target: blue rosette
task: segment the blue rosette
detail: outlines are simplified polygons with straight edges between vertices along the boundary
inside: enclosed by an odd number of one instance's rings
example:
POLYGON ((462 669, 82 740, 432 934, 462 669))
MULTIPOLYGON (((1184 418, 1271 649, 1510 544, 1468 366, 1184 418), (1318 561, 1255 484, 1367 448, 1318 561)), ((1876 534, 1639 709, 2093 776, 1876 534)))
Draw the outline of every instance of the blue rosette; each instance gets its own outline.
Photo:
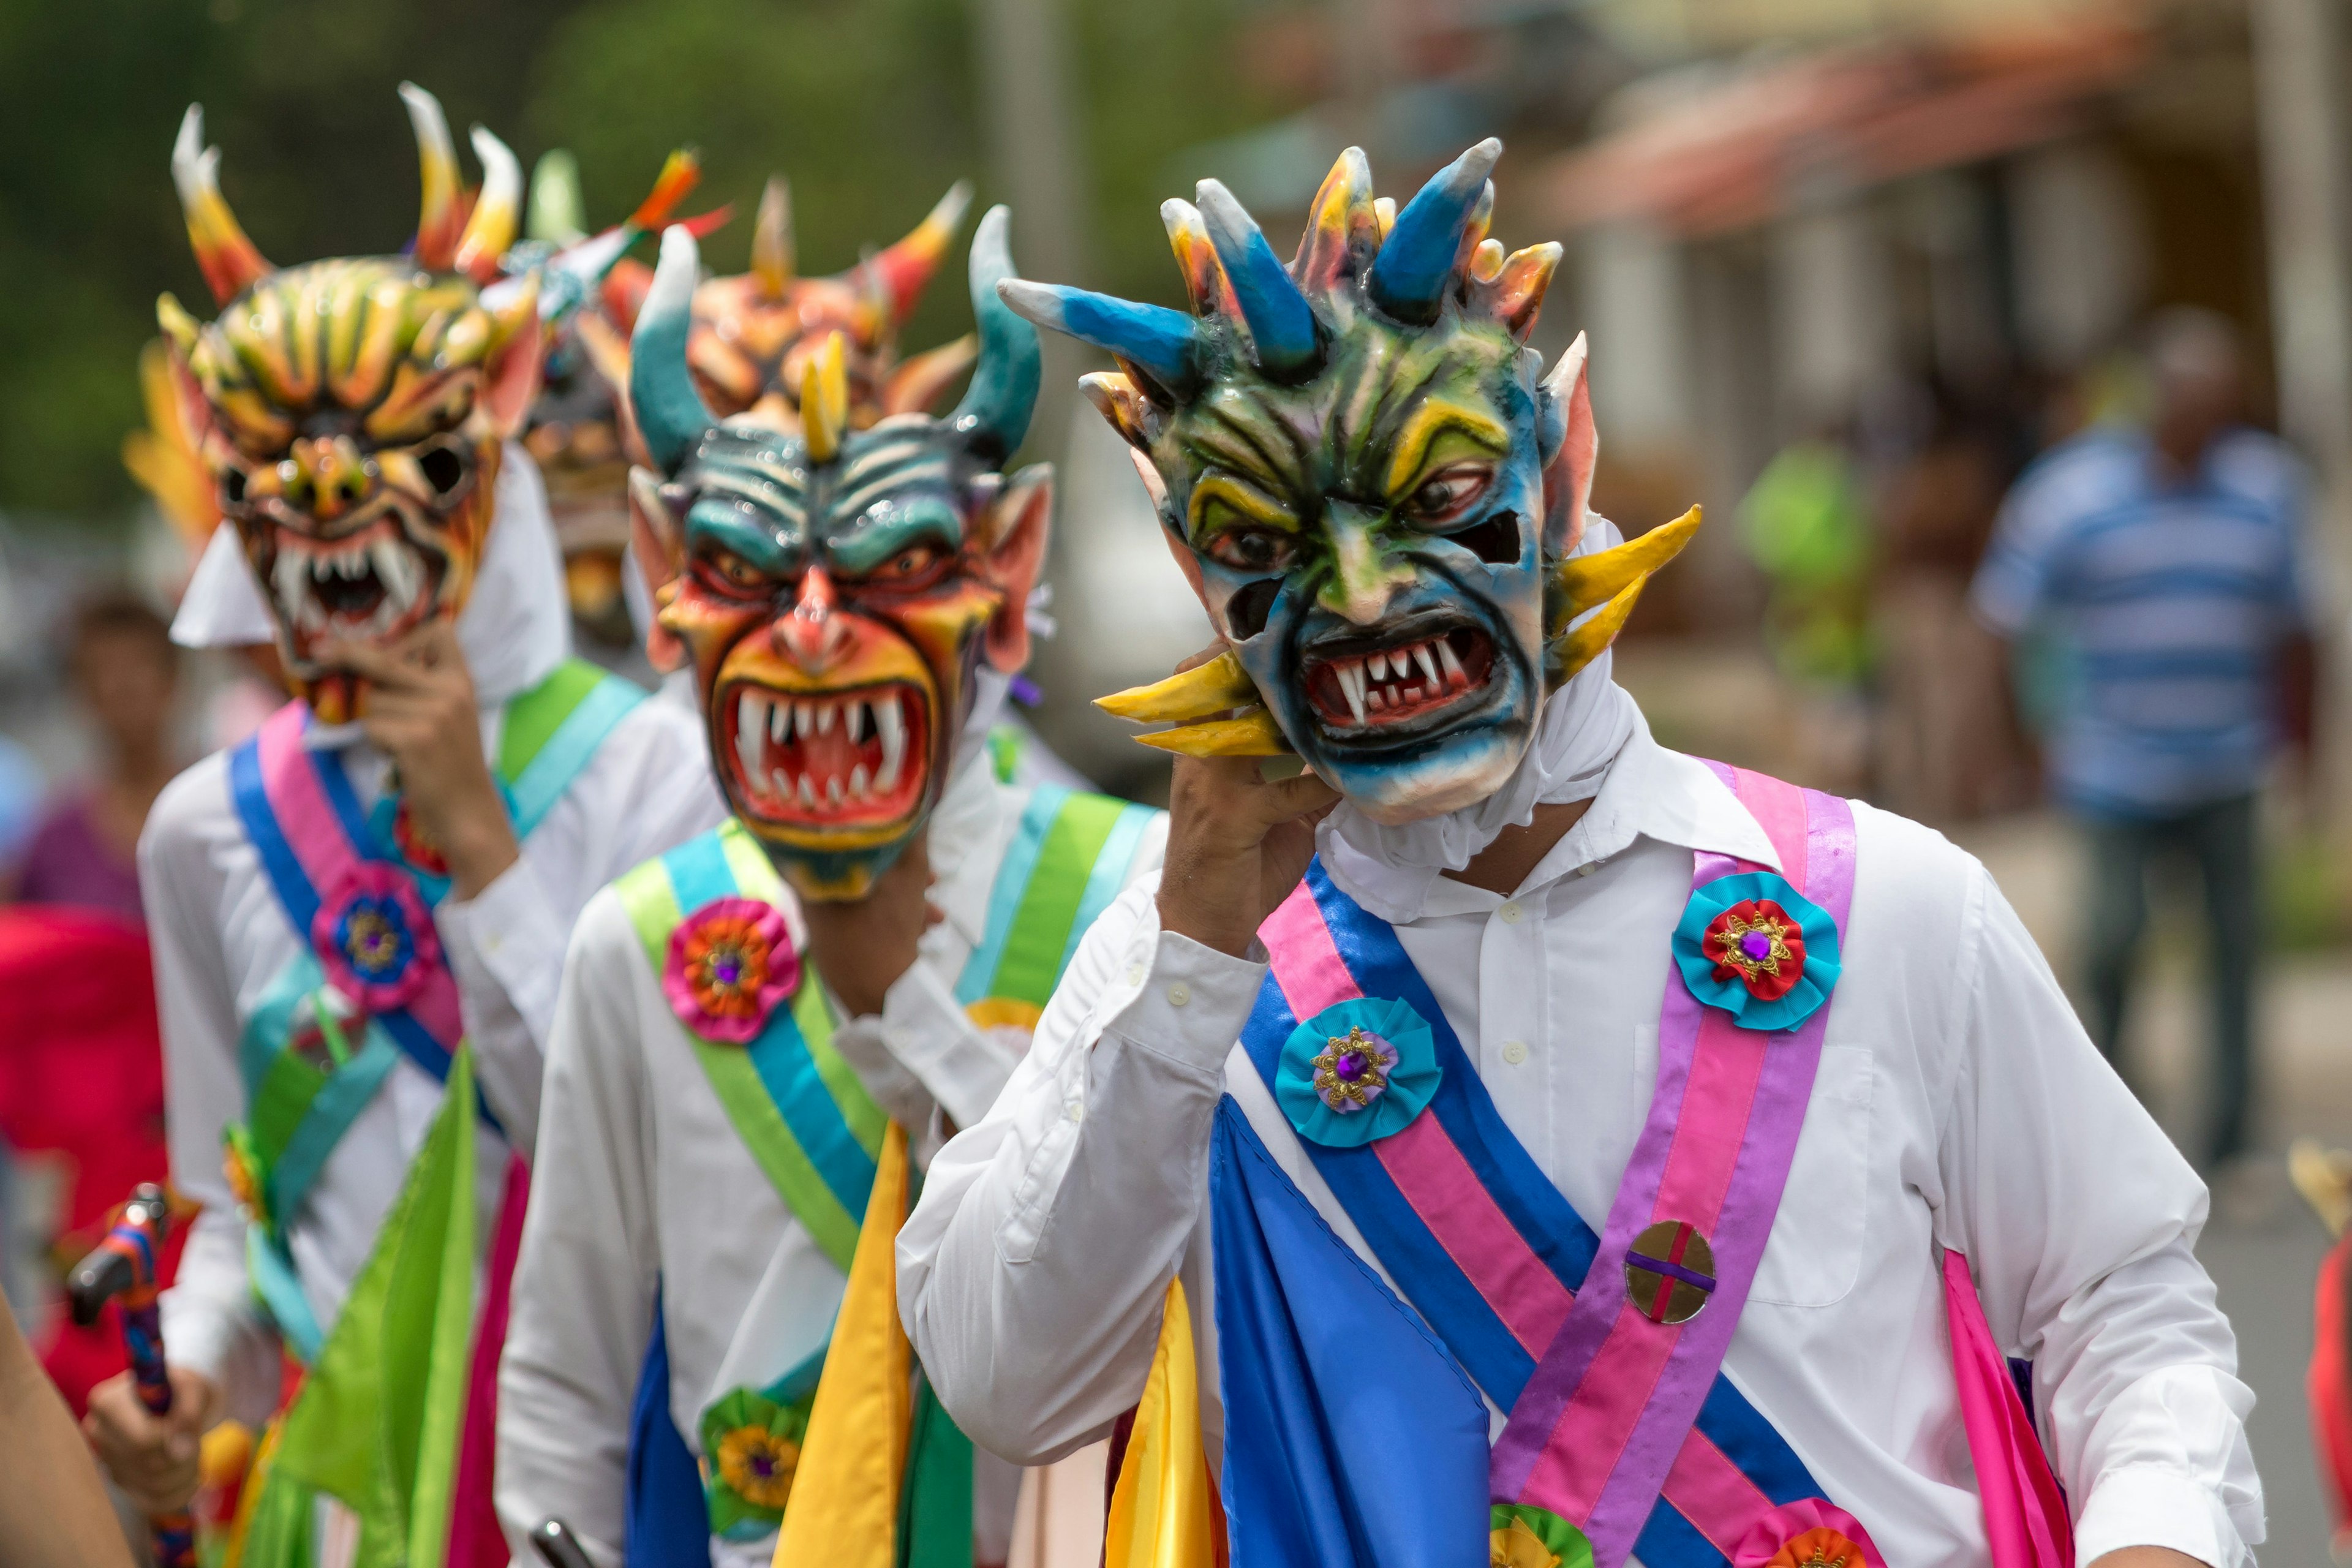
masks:
POLYGON ((1435 1091, 1442 1075, 1431 1026, 1409 1003, 1399 999, 1361 997, 1328 1007, 1294 1028, 1281 1050, 1274 1089, 1277 1103, 1301 1138, 1328 1147, 1356 1147, 1401 1130, 1419 1115, 1435 1091))
POLYGON ((1831 915, 1796 891, 1784 878, 1769 871, 1735 873, 1711 880, 1693 891, 1673 936, 1673 954, 1687 988, 1702 1004, 1729 1012, 1741 1027, 1767 1031, 1797 1029, 1828 1000, 1841 972, 1838 930, 1831 915), (1738 975, 1719 976, 1716 959, 1706 951, 1706 937, 1717 920, 1737 905, 1749 901, 1775 903, 1801 930, 1803 954, 1801 972, 1783 995, 1762 997, 1738 975))

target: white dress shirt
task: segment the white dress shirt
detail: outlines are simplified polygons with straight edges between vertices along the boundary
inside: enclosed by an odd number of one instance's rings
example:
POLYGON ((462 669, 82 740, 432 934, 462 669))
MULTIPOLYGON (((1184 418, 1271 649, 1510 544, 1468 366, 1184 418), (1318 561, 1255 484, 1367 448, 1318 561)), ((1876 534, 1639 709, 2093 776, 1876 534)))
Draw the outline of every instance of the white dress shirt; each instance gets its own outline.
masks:
MULTIPOLYGON (((737 1381, 730 1352, 755 1294, 772 1268, 823 1274, 836 1292, 846 1280, 777 1194, 728 1117, 672 1010, 618 894, 606 890, 589 902, 574 935, 550 1047, 536 1172, 500 1375, 497 1503, 519 1555, 529 1552, 523 1534, 549 1517, 565 1521, 601 1568, 621 1563, 629 1422, 659 1287, 670 1366, 669 1414, 689 1449, 698 1452, 701 1413, 737 1381)), ((932 815, 928 837, 935 904, 946 917, 919 940, 919 962, 887 990, 882 1015, 839 1022, 833 1041, 887 1112, 912 1131, 918 1159, 937 1149, 947 1125, 979 1121, 1006 1081, 1028 1042, 1017 1030, 977 1028, 953 995, 957 978, 984 934, 991 890, 1032 790, 999 784, 975 746, 932 815)), ((1013 1470, 1005 1466, 975 1500, 975 1527, 987 1560, 1000 1559, 1011 1528, 1013 1470)), ((1156 873, 1166 837, 1163 818, 1146 834, 1129 876, 1156 873)), ((786 915, 797 942, 805 929, 796 907, 786 915)))
MULTIPOLYGON (((138 860, 153 955, 167 1080, 168 1139, 173 1184, 205 1208, 193 1225, 174 1287, 162 1298, 169 1356, 224 1384, 229 1415, 257 1426, 275 1407, 281 1369, 277 1337, 253 1303, 246 1264, 245 1226, 223 1173, 223 1129, 248 1112, 236 1048, 243 1017, 308 942, 291 927, 232 803, 226 753, 215 753, 181 774, 160 795, 142 836, 138 860)), ((570 928, 593 892, 620 872, 724 818, 696 716, 648 700, 625 717, 521 847, 519 861, 471 900, 445 900, 433 919, 456 978, 484 1098, 526 1153, 536 1131, 541 1066, 570 928)), ((329 1328, 440 1107, 441 1085, 404 1055, 325 1163, 305 1204, 289 1221, 289 1249, 320 1325, 329 1328)), ((560 573, 542 505, 509 508, 509 493, 537 497, 537 478, 525 460, 501 471, 499 510, 478 588, 457 626, 480 700, 484 754, 495 757, 509 698, 544 679, 569 654, 560 573), (557 614, 522 609, 544 600, 557 614)), ((351 725, 312 728, 307 742, 338 751, 364 808, 382 796, 389 762, 351 725)), ((485 1127, 479 1165, 486 1214, 501 1192, 507 1148, 485 1127)), ((253 590, 231 574, 218 597, 235 608, 229 589, 253 590)))
MULTIPOLYGON (((1987 1549, 1950 1366, 1937 1246, 1968 1255, 1997 1342, 2033 1362, 2037 1412, 2076 1515, 2078 1563, 2134 1542, 2168 1546, 2220 1568, 2236 1568, 2263 1536, 2262 1496, 2242 1426, 2253 1395, 2235 1376, 2235 1341, 2192 1249, 2208 1207, 2203 1186, 2088 1043, 2043 960, 1981 866, 1929 829, 1857 803, 1857 879, 1821 1066, 1785 1194, 1724 1369, 1896 1568, 1980 1568, 1987 1549)), ((949 1410, 979 1442, 1033 1463, 1084 1444, 1140 1396, 1168 1279, 1180 1272, 1192 1302, 1212 1455, 1222 1450, 1206 1198, 1212 1116, 1230 1091, 1269 1149, 1340 1237, 1378 1267, 1236 1041, 1266 970, 1160 930, 1150 887, 1133 888, 1082 942, 1022 1065, 991 1114, 942 1149, 900 1241, 900 1302, 914 1342, 949 1410)), ((1637 725, 1590 809, 1507 900, 1446 879, 1400 936, 1515 1135, 1590 1224, 1604 1222, 1654 1093, 1670 935, 1688 896, 1696 849, 1778 866, 1769 838, 1706 766, 1660 747, 1637 725)))

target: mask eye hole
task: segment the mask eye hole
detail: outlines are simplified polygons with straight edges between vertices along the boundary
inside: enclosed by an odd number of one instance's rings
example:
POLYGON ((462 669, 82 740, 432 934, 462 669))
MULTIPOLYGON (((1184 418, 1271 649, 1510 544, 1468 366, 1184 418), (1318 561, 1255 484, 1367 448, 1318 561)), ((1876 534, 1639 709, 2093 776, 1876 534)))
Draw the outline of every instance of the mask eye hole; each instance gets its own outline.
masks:
POLYGON ((1464 463, 1450 465, 1425 478, 1412 491, 1401 510, 1410 521, 1423 527, 1441 527, 1462 519, 1486 491, 1493 482, 1493 468, 1484 463, 1464 463))
POLYGON ((928 585, 940 575, 948 558, 947 553, 938 546, 927 543, 911 546, 893 556, 863 580, 869 584, 887 588, 911 588, 928 585))
POLYGON ((471 476, 472 467, 470 457, 453 444, 443 443, 427 447, 418 453, 416 458, 418 469, 434 491, 437 500, 446 502, 455 499, 471 476))
POLYGON ((1277 573, 1286 570, 1295 557, 1297 545, 1291 536, 1274 529, 1232 528, 1214 536, 1206 544, 1206 552, 1222 564, 1241 571, 1255 573, 1277 573))
POLYGON ((753 597, 764 594, 772 586, 769 575, 739 554, 721 549, 711 549, 698 557, 704 579, 721 593, 737 597, 753 597))
POLYGON ((247 474, 242 467, 232 464, 225 468, 219 478, 219 496, 224 510, 234 510, 241 509, 247 499, 247 474))

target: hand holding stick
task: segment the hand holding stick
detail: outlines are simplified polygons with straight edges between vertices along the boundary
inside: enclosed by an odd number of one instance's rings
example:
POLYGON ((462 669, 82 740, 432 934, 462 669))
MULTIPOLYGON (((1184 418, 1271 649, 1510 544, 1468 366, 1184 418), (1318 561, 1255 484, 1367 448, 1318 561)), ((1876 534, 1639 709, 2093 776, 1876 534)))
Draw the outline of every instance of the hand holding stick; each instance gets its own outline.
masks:
MULTIPOLYGON (((173 1392, 163 1352, 158 1301, 157 1265, 168 1225, 167 1199, 159 1185, 145 1183, 131 1194, 101 1243, 75 1268, 68 1282, 68 1298, 74 1321, 84 1327, 95 1322, 109 1300, 121 1301, 122 1332, 139 1401, 154 1415, 163 1416, 173 1409, 173 1392)), ((150 1516, 157 1568, 195 1568, 194 1524, 191 1511, 184 1507, 150 1516)))

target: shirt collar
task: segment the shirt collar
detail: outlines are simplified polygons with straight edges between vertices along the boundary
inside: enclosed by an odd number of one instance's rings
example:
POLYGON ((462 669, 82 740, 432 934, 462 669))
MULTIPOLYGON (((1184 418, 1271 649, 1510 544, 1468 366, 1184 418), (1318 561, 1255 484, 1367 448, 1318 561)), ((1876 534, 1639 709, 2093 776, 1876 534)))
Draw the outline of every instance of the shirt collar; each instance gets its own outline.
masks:
MULTIPOLYGON (((1636 719, 1634 731, 1615 757, 1591 807, 1528 876, 1513 897, 1525 898, 1586 866, 1612 858, 1643 837, 1693 850, 1717 853, 1780 870, 1780 857, 1760 825, 1704 761, 1658 745, 1643 719, 1636 719)), ((1424 917, 1486 911, 1505 901, 1496 895, 1448 877, 1440 877, 1430 892, 1424 917)))

